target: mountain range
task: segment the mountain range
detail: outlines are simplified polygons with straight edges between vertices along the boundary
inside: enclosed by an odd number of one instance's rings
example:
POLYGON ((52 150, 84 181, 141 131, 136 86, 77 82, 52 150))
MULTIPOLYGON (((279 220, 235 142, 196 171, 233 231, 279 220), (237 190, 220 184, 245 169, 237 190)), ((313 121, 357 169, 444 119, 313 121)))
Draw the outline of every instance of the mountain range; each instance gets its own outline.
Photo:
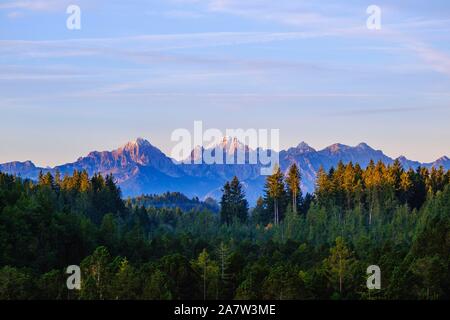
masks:
MULTIPOLYGON (((247 155, 252 152, 256 152, 234 138, 225 137, 220 144, 208 148, 198 147, 193 149, 189 161, 178 162, 169 157, 148 141, 142 138, 136 139, 113 151, 94 151, 72 163, 61 165, 51 168, 41 168, 34 165, 31 161, 19 162, 18 161, 0 164, 0 171, 31 179, 37 179, 40 171, 54 173, 58 171, 62 174, 72 174, 74 170, 86 170, 91 176, 95 173, 112 174, 120 186, 125 197, 131 197, 143 194, 158 194, 170 191, 177 191, 191 197, 198 197, 202 199, 209 197, 220 199, 222 185, 236 175, 244 185, 249 202, 253 204, 262 193, 265 177, 260 174, 261 164, 251 164, 247 161, 243 164, 193 164, 193 160, 198 159, 203 152, 219 147, 224 150, 224 157, 236 155, 236 150, 241 150, 247 155)), ((365 143, 361 143, 356 146, 351 146, 340 144, 335 144, 318 151, 303 142, 296 146, 279 152, 279 164, 282 170, 286 171, 293 162, 298 163, 301 172, 303 192, 313 192, 316 175, 321 165, 326 170, 336 166, 339 161, 358 163, 363 167, 367 166, 371 160, 380 161, 390 165, 395 159, 389 157, 380 150, 375 150, 365 143)), ((450 158, 444 156, 431 163, 422 163, 410 160, 402 156, 398 159, 405 169, 414 168, 421 166, 429 168, 443 166, 445 170, 450 170, 450 158)))

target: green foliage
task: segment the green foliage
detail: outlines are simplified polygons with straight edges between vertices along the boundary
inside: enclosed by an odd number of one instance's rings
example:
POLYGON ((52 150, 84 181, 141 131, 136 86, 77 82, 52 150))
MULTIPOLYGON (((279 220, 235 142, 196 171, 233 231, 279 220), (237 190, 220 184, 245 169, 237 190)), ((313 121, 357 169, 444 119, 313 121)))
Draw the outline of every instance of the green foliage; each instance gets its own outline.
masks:
POLYGON ((286 180, 286 184, 289 202, 290 202, 292 209, 293 213, 297 213, 300 202, 299 200, 302 198, 300 186, 300 172, 297 165, 294 163, 290 166, 286 180))
POLYGON ((193 269, 199 274, 201 279, 203 283, 202 287, 203 295, 203 300, 210 299, 217 299, 219 294, 219 288, 220 270, 218 265, 215 261, 211 259, 205 248, 199 255, 197 259, 191 262, 193 269))
POLYGON ((33 284, 31 276, 27 271, 8 266, 5 266, 0 269, 0 300, 24 300, 34 297, 29 294, 34 291, 33 284))
POLYGON ((235 176, 230 183, 229 181, 224 185, 222 198, 220 203, 221 207, 220 214, 222 223, 229 225, 233 222, 237 221, 241 223, 246 223, 248 216, 248 203, 245 198, 245 194, 243 190, 242 191, 242 186, 237 177, 235 176))
MULTIPOLYGON (((283 218, 288 201, 288 197, 286 189, 285 190, 284 176, 279 166, 276 166, 272 175, 267 177, 265 187, 265 195, 264 200, 266 205, 266 209, 273 212, 273 220, 274 225, 278 225, 283 218)), ((268 223, 268 221, 265 222, 268 223)))
POLYGON ((450 299, 450 173, 441 169, 404 170, 397 161, 389 166, 372 162, 364 170, 357 164, 340 164, 329 172, 319 171, 315 194, 302 196, 300 188, 300 173, 293 165, 286 176, 277 168, 272 176, 268 177, 264 194, 248 216, 248 206, 242 186, 237 177, 226 184, 219 214, 203 205, 184 209, 179 205, 149 205, 179 198, 175 193, 123 201, 112 177, 96 175, 90 178, 86 172, 75 171, 72 176, 41 174, 37 183, 0 173, 0 299, 288 299, 450 299), (382 289, 376 292, 367 290, 365 270, 370 265, 379 265, 382 272, 382 289), (66 286, 66 267, 73 264, 82 266, 81 291, 69 291, 66 286))
POLYGON ((336 245, 330 249, 330 255, 324 262, 325 269, 327 270, 327 275, 335 291, 339 291, 339 295, 342 296, 344 288, 345 283, 352 274, 352 269, 355 263, 355 260, 353 254, 345 244, 344 239, 339 236, 336 240, 336 245))
POLYGON ((204 201, 200 201, 198 197, 190 199, 183 194, 179 192, 167 192, 160 195, 152 194, 154 195, 144 195, 133 198, 127 200, 127 205, 139 207, 143 206, 146 208, 171 208, 175 209, 178 208, 183 211, 189 211, 193 210, 196 211, 209 210, 215 212, 219 212, 219 206, 215 200, 211 198, 208 198, 204 201))

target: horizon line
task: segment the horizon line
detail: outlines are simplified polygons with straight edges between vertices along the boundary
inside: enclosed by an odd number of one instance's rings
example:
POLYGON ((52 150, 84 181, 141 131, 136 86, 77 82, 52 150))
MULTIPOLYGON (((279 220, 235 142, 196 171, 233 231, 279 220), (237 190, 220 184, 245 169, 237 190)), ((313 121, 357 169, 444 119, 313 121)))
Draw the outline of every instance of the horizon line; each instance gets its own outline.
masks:
MULTIPOLYGON (((126 142, 113 149, 107 150, 94 150, 88 151, 85 155, 81 155, 73 161, 64 162, 59 164, 51 165, 40 164, 30 159, 22 160, 13 160, 0 163, 0 165, 4 165, 14 163, 23 163, 30 162, 38 168, 49 169, 53 169, 57 167, 77 162, 79 160, 86 157, 92 153, 99 152, 97 153, 111 152, 124 148, 127 144, 132 143, 136 143, 140 139, 144 140, 164 154, 168 158, 178 162, 184 159, 176 159, 167 154, 159 147, 153 144, 146 138, 140 136, 135 139, 129 140, 126 142)), ((279 153, 283 151, 288 151, 289 149, 296 148, 303 143, 305 144, 313 150, 313 152, 321 152, 329 148, 337 145, 352 148, 356 148, 361 145, 365 145, 371 149, 375 151, 379 151, 385 156, 393 160, 404 158, 409 161, 418 162, 423 165, 428 165, 433 163, 443 158, 449 158, 448 154, 443 154, 443 155, 430 162, 424 162, 417 160, 411 159, 403 155, 396 157, 392 157, 384 152, 383 149, 374 148, 366 142, 362 141, 355 145, 346 144, 339 142, 333 143, 321 149, 316 149, 303 140, 296 145, 285 148, 279 150, 269 149, 262 149, 265 150, 271 150, 279 153)), ((191 152, 198 147, 202 147, 206 150, 212 146, 198 145, 194 145, 191 152)), ((231 138, 235 139, 237 137, 233 137, 224 135, 223 138, 231 138)), ((255 148, 257 149, 249 149, 254 151, 258 150, 260 147, 255 148)), ((248 144, 243 145, 250 148, 248 144)), ((243 144, 240 140, 236 140, 239 142, 243 144)))

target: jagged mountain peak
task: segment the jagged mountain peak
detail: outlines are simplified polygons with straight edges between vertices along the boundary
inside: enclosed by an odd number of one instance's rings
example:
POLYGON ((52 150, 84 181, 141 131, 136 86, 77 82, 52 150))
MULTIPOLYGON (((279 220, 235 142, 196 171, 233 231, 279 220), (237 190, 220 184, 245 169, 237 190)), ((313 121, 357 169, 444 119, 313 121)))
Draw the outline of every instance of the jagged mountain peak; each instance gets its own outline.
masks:
MULTIPOLYGON (((122 155, 125 154, 138 155, 142 155, 143 153, 147 153, 151 150, 155 150, 159 153, 162 153, 155 147, 151 145, 149 141, 143 138, 138 138, 128 142, 117 149, 110 151, 92 151, 88 153, 87 158, 93 158, 105 156, 108 154, 122 155)), ((76 160, 78 161, 83 160, 84 157, 81 157, 76 160)))
POLYGON ((21 164, 27 167, 33 167, 34 169, 35 165, 31 160, 27 160, 23 162, 17 162, 15 163, 21 164))
POLYGON ((363 142, 359 143, 356 147, 356 148, 368 150, 372 150, 374 149, 367 144, 368 143, 363 142))
POLYGON ((366 143, 365 142, 361 142, 355 146, 351 146, 339 143, 336 143, 329 146, 322 150, 323 151, 328 152, 332 154, 349 151, 352 150, 356 151, 371 152, 377 151, 370 146, 366 143))
POLYGON ((232 152, 235 150, 243 150, 248 148, 248 146, 247 146, 236 137, 226 136, 224 136, 219 144, 212 146, 213 148, 219 146, 217 147, 222 147, 228 151, 228 152, 232 152))
POLYGON ((436 160, 432 163, 430 165, 436 168, 443 166, 445 168, 446 168, 450 167, 450 161, 449 157, 448 157, 444 155, 445 156, 443 156, 436 160))
POLYGON ((23 162, 19 161, 15 161, 7 163, 1 164, 0 165, 0 172, 6 172, 10 174, 14 174, 20 176, 32 178, 36 178, 38 173, 38 169, 33 162, 32 162, 28 160, 23 162))
POLYGON ((31 161, 29 160, 25 160, 27 161, 15 161, 4 164, 4 165, 8 165, 12 167, 16 167, 31 168, 36 168, 35 164, 31 161))
POLYGON ((151 144, 148 140, 142 138, 138 138, 130 141, 118 148, 111 151, 97 151, 91 152, 85 157, 79 158, 76 162, 58 166, 61 172, 70 172, 75 169, 80 170, 87 170, 90 174, 98 172, 107 174, 113 173, 120 177, 117 181, 123 181, 139 173, 141 167, 153 168, 159 171, 173 176, 177 175, 178 169, 171 159, 164 154, 161 150, 151 144))
POLYGON ((340 151, 349 150, 347 149, 351 148, 350 146, 339 143, 335 143, 325 148, 324 150, 328 151, 332 153, 336 153, 340 151))
POLYGON ((122 149, 127 150, 138 148, 141 148, 148 147, 152 146, 149 141, 143 138, 139 137, 137 139, 127 142, 122 148, 122 149))
POLYGON ((159 163, 162 161, 167 163, 170 159, 159 149, 151 144, 148 140, 140 137, 136 139, 127 143, 123 146, 116 150, 112 151, 114 158, 121 158, 123 162, 128 162, 130 161, 142 165, 147 165, 159 163))
POLYGON ((403 155, 400 155, 400 156, 394 159, 394 161, 398 161, 399 163, 403 165, 407 164, 410 160, 403 155))
POLYGON ((247 145, 240 141, 237 137, 225 136, 224 137, 217 141, 217 140, 206 146, 197 146, 193 149, 198 151, 203 150, 210 150, 218 148, 223 149, 227 153, 233 153, 238 150, 242 150, 249 151, 251 150, 248 145, 247 145))
POLYGON ((396 160, 402 165, 404 169, 410 169, 410 168, 414 169, 421 165, 422 164, 416 161, 410 160, 405 156, 403 154, 395 159, 396 160))
POLYGON ((307 142, 302 141, 297 145, 296 149, 302 153, 310 152, 314 152, 317 151, 306 143, 307 142))
MULTIPOLYGON (((167 190, 184 192, 189 195, 204 196, 220 190, 224 181, 229 180, 236 175, 247 187, 247 193, 251 199, 263 188, 264 180, 257 165, 221 166, 209 166, 205 163, 201 166, 184 165, 181 161, 176 164, 159 149, 143 138, 137 138, 112 151, 91 152, 88 156, 80 158, 75 162, 66 164, 49 169, 35 167, 31 161, 0 164, 0 171, 36 179, 40 170, 51 172, 59 171, 63 174, 70 174, 75 170, 85 170, 89 173, 113 174, 119 183, 125 195, 136 195, 142 193, 162 192, 167 190)), ((316 172, 321 166, 328 169, 336 166, 339 161, 357 163, 364 167, 372 160, 392 164, 394 160, 386 155, 380 150, 375 150, 363 142, 355 146, 350 146, 337 143, 319 151, 314 150, 306 142, 301 142, 295 147, 278 152, 280 165, 284 171, 294 162, 298 164, 303 175, 302 185, 303 191, 313 192, 316 172)), ((209 147, 212 155, 216 147, 222 148, 224 153, 224 159, 238 151, 245 151, 246 159, 250 159, 251 152, 258 152, 259 148, 253 151, 235 137, 226 136, 218 138, 211 147, 199 146, 194 149, 190 159, 200 157, 209 147)), ((398 158, 404 168, 416 168, 420 165, 429 168, 443 166, 446 170, 450 169, 450 159, 446 155, 431 163, 419 163, 402 156, 398 158)))
POLYGON ((202 158, 205 152, 210 152, 211 154, 215 154, 216 150, 223 150, 224 156, 231 156, 236 154, 242 152, 246 154, 257 151, 252 149, 241 141, 236 137, 228 136, 224 136, 221 138, 216 140, 205 146, 198 145, 194 147, 191 151, 190 155, 185 161, 189 162, 194 160, 198 160, 202 158))
POLYGON ((192 150, 188 159, 193 160, 197 160, 202 158, 203 153, 205 149, 203 146, 197 145, 192 150))

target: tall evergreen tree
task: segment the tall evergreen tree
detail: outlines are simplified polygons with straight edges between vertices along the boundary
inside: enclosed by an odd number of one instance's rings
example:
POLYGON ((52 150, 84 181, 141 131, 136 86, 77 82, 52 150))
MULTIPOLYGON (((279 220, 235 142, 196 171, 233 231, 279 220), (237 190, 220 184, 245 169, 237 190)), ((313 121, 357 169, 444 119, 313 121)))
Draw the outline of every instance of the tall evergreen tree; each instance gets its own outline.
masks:
POLYGON ((299 169, 296 163, 293 163, 290 167, 286 179, 286 183, 290 198, 293 212, 297 214, 299 204, 301 201, 302 196, 300 187, 301 177, 299 169))
POLYGON ((341 236, 336 239, 336 245, 330 249, 330 253, 329 257, 325 261, 325 265, 330 281, 339 289, 339 293, 342 294, 345 279, 349 277, 350 270, 355 261, 352 253, 346 245, 344 240, 341 236))
POLYGON ((221 209, 220 214, 222 223, 229 225, 235 219, 241 222, 246 222, 248 217, 248 203, 245 198, 245 194, 243 190, 242 191, 242 186, 237 177, 235 176, 231 182, 226 182, 223 188, 223 193, 221 201, 221 209))
POLYGON ((318 203, 323 206, 329 205, 328 204, 330 196, 331 186, 330 180, 328 175, 325 171, 322 165, 320 167, 317 173, 316 181, 315 194, 317 198, 318 203))
POLYGON ((263 197, 260 196, 257 200, 256 205, 253 209, 252 212, 252 221, 257 224, 267 225, 271 220, 272 214, 266 206, 266 204, 263 197))
POLYGON ((279 166, 275 166, 273 174, 267 177, 265 187, 265 200, 269 207, 273 207, 274 217, 274 224, 278 225, 281 219, 280 216, 284 212, 286 196, 286 191, 284 185, 284 176, 279 166))
POLYGON ((221 222, 228 225, 230 224, 232 219, 231 216, 231 187, 229 182, 227 181, 224 186, 222 190, 222 195, 220 203, 221 208, 220 212, 221 222))
POLYGON ((239 181, 236 175, 230 183, 231 200, 232 210, 232 218, 237 219, 242 223, 247 221, 248 215, 248 203, 245 198, 245 194, 243 190, 242 185, 239 181))

